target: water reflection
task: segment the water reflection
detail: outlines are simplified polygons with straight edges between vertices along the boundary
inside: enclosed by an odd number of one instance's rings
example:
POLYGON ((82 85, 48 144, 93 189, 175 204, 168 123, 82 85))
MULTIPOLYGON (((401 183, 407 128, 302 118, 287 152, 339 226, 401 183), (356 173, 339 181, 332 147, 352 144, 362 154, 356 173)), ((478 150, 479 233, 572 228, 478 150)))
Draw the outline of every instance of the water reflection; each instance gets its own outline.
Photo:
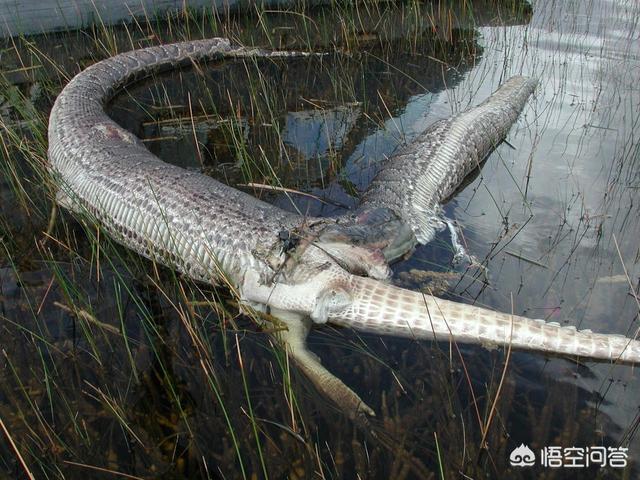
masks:
MULTIPOLYGON (((479 4, 473 29, 463 13, 452 15, 459 24, 430 29, 426 11, 412 12, 411 6, 384 17, 386 28, 374 29, 371 22, 341 44, 332 36, 312 34, 314 46, 338 45, 343 53, 314 60, 283 62, 226 62, 203 70, 175 72, 133 87, 110 107, 114 118, 145 140, 151 151, 186 168, 203 169, 234 184, 252 181, 304 190, 325 201, 249 188, 283 207, 328 216, 355 204, 383 158, 431 124, 486 97, 504 79, 519 72, 540 78, 540 89, 509 136, 510 145, 500 145, 477 178, 446 206, 447 213, 461 222, 468 249, 486 263, 488 273, 452 266, 447 233, 396 267, 396 280, 415 288, 436 288, 422 272, 428 268, 446 295, 508 311, 514 311, 598 330, 634 333, 638 308, 629 290, 621 259, 635 288, 638 280, 637 145, 639 55, 637 37, 638 6, 630 2, 540 2, 532 10, 519 4, 506 12, 490 3, 479 4)), ((367 477, 425 478, 440 467, 433 432, 437 433, 445 470, 452 475, 538 477, 541 470, 510 471, 507 462, 510 451, 522 442, 535 449, 548 445, 610 445, 628 438, 636 426, 638 383, 632 368, 581 365, 514 351, 502 389, 498 413, 486 439, 489 451, 478 448, 504 363, 504 353, 461 346, 462 362, 454 348, 324 328, 315 331, 310 341, 328 368, 353 386, 379 412, 378 439, 367 438, 294 372, 284 375, 268 339, 224 302, 216 307, 199 303, 215 294, 153 270, 121 249, 111 265, 84 239, 85 231, 66 217, 75 252, 55 243, 36 248, 33 236, 47 225, 16 229, 15 225, 30 225, 11 204, 16 194, 3 186, 2 227, 11 249, 3 248, 0 286, 4 357, 0 380, 0 416, 33 453, 50 452, 54 460, 32 460, 33 469, 63 468, 71 478, 86 472, 57 459, 100 465, 135 475, 214 476, 220 474, 233 478, 263 472, 255 438, 258 429, 262 458, 273 477, 308 478, 320 467, 327 477, 350 477, 356 469, 367 477), (245 374, 251 395, 247 399, 241 373, 245 374), (258 426, 248 419, 252 407, 258 426)), ((268 42, 252 22, 227 27, 246 42, 304 49, 307 38, 288 29, 292 15, 274 16, 267 31, 281 32, 268 42)), ((66 72, 91 62, 93 47, 71 35, 40 45, 66 72)), ((4 471, 20 472, 8 447, 0 446, 4 471)), ((638 458, 638 441, 631 436, 631 459, 638 458)), ((24 81, 25 71, 11 72, 12 81, 24 81)), ((123 49, 129 40, 124 36, 113 39, 123 49)), ((319 24, 323 10, 311 17, 319 24)))

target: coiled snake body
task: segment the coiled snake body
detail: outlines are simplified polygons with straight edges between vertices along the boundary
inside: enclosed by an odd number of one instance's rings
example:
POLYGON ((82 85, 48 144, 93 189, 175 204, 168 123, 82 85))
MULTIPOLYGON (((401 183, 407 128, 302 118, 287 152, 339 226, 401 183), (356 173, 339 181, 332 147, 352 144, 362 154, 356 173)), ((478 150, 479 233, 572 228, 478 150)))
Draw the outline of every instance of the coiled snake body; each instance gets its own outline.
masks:
POLYGON ((225 282, 247 304, 269 309, 289 326, 279 337, 293 358, 321 390, 352 416, 374 412, 349 388, 323 368, 316 356, 306 350, 305 339, 312 322, 329 322, 371 332, 419 338, 491 344, 615 361, 634 362, 640 361, 640 343, 621 336, 599 334, 440 299, 390 285, 383 280, 389 275, 388 262, 409 251, 416 242, 425 243, 432 238, 437 207, 504 137, 535 87, 535 82, 520 76, 510 79, 484 103, 450 119, 436 123, 416 140, 388 160, 365 194, 357 212, 337 219, 303 219, 203 175, 166 164, 150 153, 136 137, 111 121, 102 107, 124 85, 155 72, 199 61, 245 56, 288 57, 299 53, 271 52, 232 46, 228 40, 216 38, 147 48, 118 55, 95 64, 77 75, 61 92, 51 112, 49 127, 49 168, 58 186, 57 200, 63 206, 92 217, 117 241, 145 256, 201 282, 225 282), (297 262, 287 262, 280 235, 283 230, 302 232, 296 251, 297 262))

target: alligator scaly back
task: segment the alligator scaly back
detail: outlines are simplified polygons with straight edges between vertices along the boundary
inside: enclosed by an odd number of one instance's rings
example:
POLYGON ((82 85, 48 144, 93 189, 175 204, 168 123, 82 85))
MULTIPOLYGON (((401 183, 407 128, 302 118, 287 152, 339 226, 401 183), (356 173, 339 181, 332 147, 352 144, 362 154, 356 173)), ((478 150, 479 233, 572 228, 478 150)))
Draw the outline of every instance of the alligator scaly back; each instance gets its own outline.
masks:
POLYGON ((345 308, 332 311, 328 318, 330 322, 373 333, 420 339, 449 341, 516 348, 577 357, 632 363, 640 362, 640 342, 618 335, 594 333, 590 330, 577 330, 575 326, 567 326, 494 311, 488 309, 442 299, 430 295, 399 288, 361 277, 352 277, 347 288, 354 300, 345 308))
POLYGON ((49 121, 49 169, 59 188, 58 202, 97 221, 115 240, 143 255, 199 281, 211 283, 223 279, 245 302, 271 309, 291 328, 278 336, 319 389, 353 415, 374 413, 352 390, 328 372, 306 348, 304 340, 312 322, 329 322, 378 333, 419 338, 495 344, 616 361, 640 362, 640 342, 612 335, 595 334, 443 300, 398 288, 362 275, 384 278, 390 272, 381 253, 400 236, 391 258, 416 240, 426 242, 430 237, 429 219, 439 204, 455 190, 462 180, 503 139, 535 85, 521 76, 511 80, 485 103, 450 120, 439 122, 387 164, 376 178, 356 216, 365 222, 343 230, 353 219, 308 219, 279 209, 206 176, 166 164, 149 152, 139 139, 116 124, 103 111, 104 104, 128 83, 162 69, 172 69, 195 61, 250 56, 266 57, 304 55, 284 52, 267 52, 233 46, 226 39, 210 39, 141 49, 104 60, 81 72, 67 85, 54 104, 49 121), (293 252, 296 262, 287 261, 279 234, 284 230, 305 233, 293 252), (374 242, 368 236, 378 219, 383 219, 374 242))

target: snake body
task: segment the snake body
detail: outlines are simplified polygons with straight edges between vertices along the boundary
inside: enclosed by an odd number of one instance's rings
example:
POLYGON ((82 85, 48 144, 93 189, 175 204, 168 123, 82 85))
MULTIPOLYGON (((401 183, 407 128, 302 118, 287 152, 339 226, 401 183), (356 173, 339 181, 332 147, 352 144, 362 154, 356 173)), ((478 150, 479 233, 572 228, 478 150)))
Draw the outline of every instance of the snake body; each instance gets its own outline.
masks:
POLYGON ((537 81, 526 77, 514 76, 507 81, 483 103, 450 118, 441 120, 433 124, 415 140, 402 148, 386 161, 365 192, 356 212, 338 220, 340 227, 335 228, 353 242, 371 243, 377 240, 376 246, 380 247, 388 260, 394 260, 405 254, 415 243, 428 244, 444 224, 437 215, 444 200, 451 197, 469 173, 478 168, 490 152, 503 140, 536 87, 537 81))
POLYGON ((93 65, 72 80, 59 95, 51 112, 49 128, 49 155, 52 170, 60 186, 58 201, 76 210, 85 210, 92 214, 114 238, 139 253, 178 270, 195 279, 211 283, 220 279, 221 272, 225 272, 233 284, 241 285, 243 272, 250 270, 265 276, 273 272, 252 254, 262 240, 272 238, 276 242, 277 232, 300 222, 295 216, 208 177, 165 163, 150 153, 136 137, 119 126, 104 113, 103 106, 121 87, 135 79, 201 59, 211 60, 246 54, 246 49, 232 48, 227 40, 214 39, 157 47, 121 54, 93 65))
POLYGON ((194 62, 246 56, 285 57, 299 54, 263 51, 234 46, 219 38, 146 48, 121 54, 92 65, 72 79, 57 98, 49 119, 49 169, 58 186, 57 202, 98 222, 114 239, 135 251, 201 282, 227 284, 246 303, 269 309, 290 326, 280 338, 316 386, 352 413, 374 413, 358 396, 322 367, 317 358, 307 351, 304 341, 311 323, 330 322, 372 332, 418 338, 504 345, 555 353, 629 362, 640 361, 640 342, 616 335, 598 334, 445 300, 392 286, 383 280, 389 275, 388 261, 407 252, 416 242, 427 243, 433 236, 436 211, 440 204, 505 136, 534 88, 534 82, 520 76, 509 80, 483 104, 435 125, 385 163, 354 214, 335 219, 308 219, 282 210, 201 174, 166 164, 149 152, 135 136, 121 128, 104 113, 104 106, 124 85, 153 73, 194 62), (282 249, 281 231, 299 232, 301 240, 295 248, 295 263, 282 249))

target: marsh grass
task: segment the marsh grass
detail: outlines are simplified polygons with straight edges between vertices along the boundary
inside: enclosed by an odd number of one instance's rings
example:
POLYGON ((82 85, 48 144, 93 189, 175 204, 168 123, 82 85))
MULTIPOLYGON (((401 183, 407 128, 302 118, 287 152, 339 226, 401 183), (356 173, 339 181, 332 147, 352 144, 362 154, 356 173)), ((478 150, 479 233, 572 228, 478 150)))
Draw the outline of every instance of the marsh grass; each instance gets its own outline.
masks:
MULTIPOLYGON (((497 17, 504 23, 527 21, 531 9, 525 4, 485 2, 364 2, 354 5, 337 2, 324 9, 258 10, 225 16, 186 9, 162 18, 143 18, 125 26, 94 25, 91 29, 8 40, 2 48, 0 139, 0 327, 3 340, 0 361, 0 419, 7 444, 0 443, 0 468, 7 476, 45 478, 94 478, 357 478, 409 478, 490 477, 505 470, 515 424, 521 427, 523 441, 558 439, 576 443, 592 434, 593 422, 571 422, 566 419, 594 417, 594 408, 572 387, 548 377, 543 386, 516 383, 528 367, 515 354, 507 371, 502 353, 364 336, 327 327, 314 333, 309 340, 329 370, 350 383, 379 414, 372 422, 374 435, 358 427, 317 393, 265 331, 277 328, 255 312, 238 313, 237 300, 228 289, 194 283, 119 246, 92 223, 60 210, 51 223, 53 188, 46 170, 47 113, 64 84, 80 69, 119 52, 160 43, 219 35, 240 43, 268 48, 330 52, 325 58, 286 62, 248 59, 175 72, 131 86, 108 106, 110 114, 164 160, 203 170, 230 184, 259 184, 308 192, 328 202, 251 187, 251 193, 307 215, 336 213, 354 203, 384 155, 373 144, 362 155, 352 154, 373 132, 383 131, 382 150, 392 151, 403 139, 404 127, 396 121, 410 96, 454 86, 482 55, 474 27, 497 17), (302 149, 311 139, 291 139, 285 135, 289 113, 299 114, 304 128, 317 127, 316 143, 327 144, 310 155, 302 149)), ((448 270, 448 254, 436 251, 428 262, 439 271, 448 270)))

